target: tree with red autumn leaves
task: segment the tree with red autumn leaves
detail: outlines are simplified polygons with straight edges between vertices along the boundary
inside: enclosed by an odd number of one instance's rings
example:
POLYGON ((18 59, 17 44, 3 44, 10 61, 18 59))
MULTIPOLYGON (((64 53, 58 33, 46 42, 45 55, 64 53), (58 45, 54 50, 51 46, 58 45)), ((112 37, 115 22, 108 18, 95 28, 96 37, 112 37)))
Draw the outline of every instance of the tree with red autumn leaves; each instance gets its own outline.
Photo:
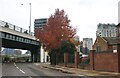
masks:
POLYGON ((55 51, 55 49, 59 49, 61 45, 61 42, 64 40, 70 40, 70 38, 74 38, 73 37, 76 33, 76 29, 72 28, 69 23, 70 23, 70 20, 69 20, 67 15, 66 15, 64 10, 62 10, 56 9, 54 14, 49 17, 47 22, 45 26, 44 25, 42 29, 36 29, 35 32, 35 36, 38 40, 39 39, 43 46, 44 50, 46 50, 50 52, 50 51, 54 49, 55 51))

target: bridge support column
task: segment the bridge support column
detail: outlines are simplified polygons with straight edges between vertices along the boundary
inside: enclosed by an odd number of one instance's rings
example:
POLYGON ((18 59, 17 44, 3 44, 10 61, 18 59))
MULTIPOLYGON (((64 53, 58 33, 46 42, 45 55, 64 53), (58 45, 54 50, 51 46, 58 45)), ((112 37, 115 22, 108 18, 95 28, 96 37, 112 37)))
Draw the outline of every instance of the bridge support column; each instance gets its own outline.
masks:
POLYGON ((38 52, 34 51, 34 62, 37 62, 37 53, 38 52))
POLYGON ((38 61, 36 62, 40 62, 40 48, 38 48, 37 53, 38 51, 37 59, 38 61))
POLYGON ((33 61, 34 57, 32 50, 31 53, 31 62, 34 62, 34 59, 33 61))
MULTIPOLYGON (((1 56, 1 49, 2 49, 2 39, 0 38, 0 68, 2 68, 2 56, 1 56)), ((2 69, 0 69, 0 77, 3 78, 1 77, 2 76, 2 69)), ((1 37, 1 35, 0 36, 1 37)), ((1 33, 0 33, 1 34, 1 33)))
POLYGON ((40 62, 40 50, 41 49, 37 48, 33 50, 31 50, 31 62, 40 62))
POLYGON ((40 62, 40 49, 38 47, 35 52, 35 62, 40 62))
POLYGON ((2 39, 0 37, 0 63, 2 63, 2 57, 1 53, 2 45, 2 39))

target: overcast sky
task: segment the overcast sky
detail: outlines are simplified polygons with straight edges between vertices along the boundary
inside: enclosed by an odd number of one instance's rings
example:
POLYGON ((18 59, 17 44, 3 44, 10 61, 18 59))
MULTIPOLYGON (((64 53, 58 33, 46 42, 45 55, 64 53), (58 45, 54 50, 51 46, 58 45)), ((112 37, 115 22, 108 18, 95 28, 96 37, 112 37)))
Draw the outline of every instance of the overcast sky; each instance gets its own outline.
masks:
POLYGON ((10 23, 21 27, 27 29, 28 29, 29 23, 29 16, 30 10, 29 12, 30 6, 27 4, 31 2, 32 4, 32 22, 31 20, 32 26, 32 30, 33 32, 34 24, 34 19, 41 18, 47 18, 52 14, 54 13, 56 8, 63 9, 64 9, 66 13, 71 21, 71 25, 74 27, 77 27, 77 33, 80 37, 80 40, 82 40, 82 38, 93 38, 95 41, 96 36, 97 24, 100 23, 113 23, 118 24, 118 1, 120 0, 0 0, 0 20, 2 20, 10 23), (26 4, 22 6, 21 4, 26 4))

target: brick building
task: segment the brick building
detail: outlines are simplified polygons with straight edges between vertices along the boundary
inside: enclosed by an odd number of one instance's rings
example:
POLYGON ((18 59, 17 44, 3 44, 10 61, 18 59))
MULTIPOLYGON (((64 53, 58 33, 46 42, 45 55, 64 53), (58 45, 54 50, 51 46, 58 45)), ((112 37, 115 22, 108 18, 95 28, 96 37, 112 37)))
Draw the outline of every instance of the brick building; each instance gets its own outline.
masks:
POLYGON ((90 55, 90 66, 92 70, 96 70, 109 71, 116 72, 120 73, 120 24, 119 24, 115 27, 117 27, 117 36, 115 37, 97 37, 97 38, 93 46, 93 50, 91 50, 90 55))
POLYGON ((117 42, 118 43, 117 39, 119 38, 115 37, 102 37, 98 36, 95 41, 94 45, 93 46, 93 50, 96 50, 96 52, 107 51, 111 51, 115 49, 116 47, 117 42))

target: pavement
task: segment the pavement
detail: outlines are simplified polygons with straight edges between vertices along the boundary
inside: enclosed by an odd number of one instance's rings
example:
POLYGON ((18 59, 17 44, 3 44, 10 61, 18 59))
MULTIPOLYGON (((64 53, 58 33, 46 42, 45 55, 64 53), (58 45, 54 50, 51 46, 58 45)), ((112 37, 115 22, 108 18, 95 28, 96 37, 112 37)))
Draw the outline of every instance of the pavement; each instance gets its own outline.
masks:
POLYGON ((88 77, 101 78, 101 77, 104 78, 102 77, 109 78, 120 78, 120 73, 110 72, 105 72, 92 70, 88 70, 76 68, 71 68, 58 65, 55 66, 51 65, 49 64, 51 63, 35 63, 35 65, 45 68, 47 68, 55 70, 60 71, 64 73, 74 74, 88 76, 88 77))

